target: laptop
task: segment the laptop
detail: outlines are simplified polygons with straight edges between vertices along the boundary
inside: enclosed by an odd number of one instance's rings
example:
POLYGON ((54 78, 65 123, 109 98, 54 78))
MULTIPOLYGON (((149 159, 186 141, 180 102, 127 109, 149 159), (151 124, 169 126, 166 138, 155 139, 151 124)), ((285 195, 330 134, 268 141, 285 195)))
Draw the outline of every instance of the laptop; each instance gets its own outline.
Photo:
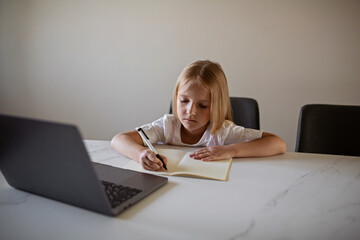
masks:
POLYGON ((92 162, 85 147, 81 136, 76 126, 72 125, 25 118, 5 115, 0 115, 0 169, 9 185, 15 188, 65 203, 110 216, 115 216, 167 183, 167 178, 109 166, 92 162))

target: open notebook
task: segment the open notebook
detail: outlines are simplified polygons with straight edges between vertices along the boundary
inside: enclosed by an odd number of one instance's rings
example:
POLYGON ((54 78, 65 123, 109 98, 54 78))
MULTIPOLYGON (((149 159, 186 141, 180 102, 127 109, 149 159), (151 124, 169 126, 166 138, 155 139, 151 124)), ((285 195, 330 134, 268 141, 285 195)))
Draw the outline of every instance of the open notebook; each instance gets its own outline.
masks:
POLYGON ((231 158, 226 160, 205 162, 188 157, 190 153, 182 150, 168 149, 157 149, 159 154, 167 157, 168 161, 167 165, 168 171, 149 171, 142 168, 139 163, 133 161, 129 161, 123 168, 142 172, 154 174, 165 175, 194 177, 211 179, 218 180, 227 180, 228 174, 231 164, 231 158))

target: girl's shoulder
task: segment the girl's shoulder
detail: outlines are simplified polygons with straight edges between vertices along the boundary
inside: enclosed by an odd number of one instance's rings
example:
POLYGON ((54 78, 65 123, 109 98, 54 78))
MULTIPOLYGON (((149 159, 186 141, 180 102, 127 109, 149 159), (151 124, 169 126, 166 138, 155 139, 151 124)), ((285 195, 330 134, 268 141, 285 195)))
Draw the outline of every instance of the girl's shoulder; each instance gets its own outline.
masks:
POLYGON ((178 120, 175 115, 171 114, 164 114, 164 117, 163 115, 162 119, 165 125, 168 124, 174 124, 178 122, 178 120))
POLYGON ((220 145, 224 145, 241 142, 247 142, 256 139, 261 138, 262 134, 262 130, 258 130, 247 128, 237 125, 231 121, 227 120, 225 120, 222 126, 219 131, 215 134, 215 138, 218 144, 220 145))
POLYGON ((169 121, 176 121, 177 119, 174 114, 170 114, 166 113, 168 114, 164 114, 163 118, 165 121, 165 119, 169 121))
POLYGON ((156 123, 157 124, 165 124, 169 122, 175 122, 177 121, 176 117, 172 114, 164 114, 163 116, 152 122, 152 124, 156 123))
POLYGON ((237 125, 233 122, 229 120, 225 120, 223 123, 221 128, 224 129, 239 128, 239 127, 242 128, 244 127, 240 126, 237 125))
POLYGON ((180 124, 181 124, 178 119, 177 119, 175 115, 171 114, 163 114, 165 115, 161 118, 164 126, 168 128, 171 127, 171 128, 175 128, 180 124))
POLYGON ((246 129, 242 126, 236 125, 235 123, 229 120, 224 120, 223 124, 222 125, 214 135, 215 137, 219 138, 223 138, 229 135, 239 134, 240 133, 244 131, 246 129))

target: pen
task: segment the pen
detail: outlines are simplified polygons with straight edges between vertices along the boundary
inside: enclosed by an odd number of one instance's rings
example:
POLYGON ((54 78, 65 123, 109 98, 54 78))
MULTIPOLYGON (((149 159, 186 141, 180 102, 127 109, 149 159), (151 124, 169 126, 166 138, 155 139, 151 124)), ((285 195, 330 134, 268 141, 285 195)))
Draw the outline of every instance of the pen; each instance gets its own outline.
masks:
POLYGON ((152 145, 151 142, 150 142, 148 137, 145 133, 142 128, 137 128, 136 130, 138 131, 141 137, 146 144, 150 149, 163 164, 164 169, 167 170, 167 168, 163 160, 156 150, 152 145))

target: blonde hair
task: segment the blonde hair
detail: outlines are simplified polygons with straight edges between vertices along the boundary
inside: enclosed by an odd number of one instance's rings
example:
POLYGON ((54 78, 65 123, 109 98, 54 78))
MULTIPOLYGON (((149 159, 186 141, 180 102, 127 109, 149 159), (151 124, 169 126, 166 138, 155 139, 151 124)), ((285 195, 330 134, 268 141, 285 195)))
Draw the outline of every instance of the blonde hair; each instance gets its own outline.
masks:
POLYGON ((184 86, 185 84, 197 81, 203 86, 210 91, 211 100, 210 113, 211 134, 215 134, 221 127, 224 120, 232 120, 229 94, 227 80, 222 68, 218 63, 207 60, 199 60, 190 64, 184 68, 179 76, 175 86, 172 102, 172 110, 174 115, 178 118, 177 111, 177 96, 180 88, 184 86))

